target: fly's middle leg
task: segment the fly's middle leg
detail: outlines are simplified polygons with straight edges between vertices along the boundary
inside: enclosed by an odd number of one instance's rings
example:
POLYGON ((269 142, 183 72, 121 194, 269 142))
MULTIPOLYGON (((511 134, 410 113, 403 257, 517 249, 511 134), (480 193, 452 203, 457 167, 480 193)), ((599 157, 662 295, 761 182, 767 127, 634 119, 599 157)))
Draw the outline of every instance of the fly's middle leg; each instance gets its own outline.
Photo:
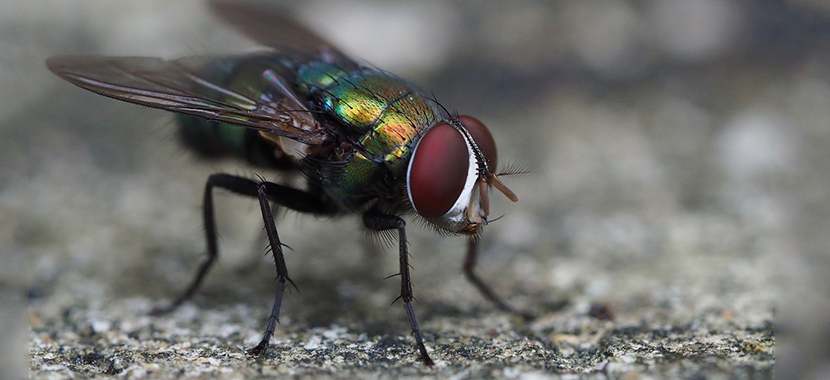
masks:
POLYGON ((417 322, 411 302, 414 299, 411 280, 409 258, 404 220, 397 216, 385 214, 380 212, 370 211, 364 214, 363 219, 364 225, 371 230, 378 231, 397 230, 399 235, 399 257, 400 271, 398 274, 401 278, 401 293, 398 299, 402 300, 410 323, 417 347, 425 364, 431 367, 434 363, 427 351, 417 322))
POLYGON ((207 257, 200 266, 196 275, 184 293, 165 308, 156 310, 157 313, 172 310, 191 298, 201 285, 207 273, 218 257, 218 248, 213 199, 213 192, 217 187, 240 195, 258 198, 266 233, 269 241, 269 247, 274 257, 277 274, 278 286, 267 328, 260 343, 247 353, 259 356, 267 347, 278 320, 282 296, 287 283, 293 284, 289 278, 271 207, 271 202, 299 212, 320 215, 334 214, 337 210, 336 206, 328 199, 320 195, 262 180, 256 181, 246 178, 228 174, 214 174, 209 177, 205 187, 203 206, 203 218, 206 237, 207 257))

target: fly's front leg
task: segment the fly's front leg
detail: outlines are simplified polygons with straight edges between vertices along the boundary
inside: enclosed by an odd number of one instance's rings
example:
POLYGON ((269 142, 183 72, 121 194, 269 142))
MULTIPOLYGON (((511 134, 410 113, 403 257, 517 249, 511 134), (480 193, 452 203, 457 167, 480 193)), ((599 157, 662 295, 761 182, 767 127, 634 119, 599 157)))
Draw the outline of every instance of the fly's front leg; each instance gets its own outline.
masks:
POLYGON ((399 234, 399 259, 401 283, 401 295, 397 298, 403 301, 406 312, 408 316, 417 347, 421 353, 422 359, 426 365, 431 366, 434 364, 425 347, 418 325, 411 302, 414 299, 412 289, 410 269, 404 220, 397 216, 385 214, 378 212, 370 211, 363 215, 363 221, 365 226, 370 229, 376 231, 383 231, 397 229, 399 234))
POLYGON ((478 244, 478 239, 470 239, 468 243, 468 248, 463 268, 465 276, 479 291, 483 296, 501 310, 522 316, 526 320, 530 320, 535 317, 528 313, 518 311, 503 301, 500 297, 496 295, 488 285, 482 281, 474 271, 475 266, 477 262, 478 244))

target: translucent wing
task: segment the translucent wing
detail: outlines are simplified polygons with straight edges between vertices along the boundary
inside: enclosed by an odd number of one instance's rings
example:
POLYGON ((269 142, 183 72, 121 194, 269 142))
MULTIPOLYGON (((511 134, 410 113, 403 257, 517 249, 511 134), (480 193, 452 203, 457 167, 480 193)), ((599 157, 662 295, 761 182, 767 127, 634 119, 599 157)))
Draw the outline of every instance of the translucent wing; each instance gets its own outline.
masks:
POLYGON ((288 17, 284 11, 261 2, 218 0, 213 0, 209 2, 211 9, 216 16, 245 36, 258 43, 276 49, 285 54, 302 54, 318 56, 322 55, 324 59, 335 60, 341 63, 353 63, 350 59, 325 39, 288 17))
POLYGON ((279 75, 278 55, 247 55, 232 57, 190 57, 173 60, 137 57, 61 56, 48 59, 46 63, 49 69, 62 78, 89 91, 124 101, 175 112, 238 125, 276 135, 284 136, 308 144, 319 144, 326 140, 327 134, 285 83, 290 83, 279 75), (253 68, 251 78, 243 84, 230 87, 221 83, 221 79, 241 66, 253 68))

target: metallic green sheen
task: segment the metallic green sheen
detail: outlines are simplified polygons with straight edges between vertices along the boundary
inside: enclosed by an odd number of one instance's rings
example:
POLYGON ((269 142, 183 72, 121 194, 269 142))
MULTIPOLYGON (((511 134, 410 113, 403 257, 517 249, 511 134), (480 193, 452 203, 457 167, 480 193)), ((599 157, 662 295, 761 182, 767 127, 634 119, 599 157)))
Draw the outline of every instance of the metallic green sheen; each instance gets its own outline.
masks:
MULTIPOLYGON (((327 164, 319 169, 321 185, 334 197, 344 201, 355 201, 389 191, 379 186, 382 182, 397 183, 404 177, 410 156, 419 137, 436 122, 439 111, 419 90, 406 81, 381 71, 355 66, 345 67, 319 60, 305 62, 264 55, 245 60, 229 60, 227 64, 220 62, 209 70, 209 80, 220 85, 231 93, 239 93, 251 98, 270 97, 277 101, 280 95, 270 80, 263 80, 264 73, 272 71, 287 83, 300 99, 308 99, 310 109, 327 113, 322 119, 330 124, 342 139, 354 145, 354 149, 332 159, 326 159, 327 164)), ((251 131, 231 125, 183 116, 180 119, 180 133, 188 144, 205 153, 216 156, 230 155, 250 160, 251 131)), ((243 109, 254 106, 234 97, 212 94, 213 97, 243 109)))
POLYGON ((403 178, 410 156, 418 137, 436 122, 438 113, 424 96, 408 82, 380 71, 364 68, 348 72, 334 65, 318 61, 306 64, 298 72, 298 81, 312 93, 319 105, 344 126, 344 132, 359 146, 337 173, 326 174, 325 179, 332 195, 342 199, 365 192, 373 186, 387 170, 394 178, 403 178))
POLYGON ((314 92, 321 89, 325 89, 331 86, 341 78, 348 76, 348 72, 334 65, 319 61, 314 61, 303 65, 299 68, 298 73, 299 81, 307 91, 314 92))

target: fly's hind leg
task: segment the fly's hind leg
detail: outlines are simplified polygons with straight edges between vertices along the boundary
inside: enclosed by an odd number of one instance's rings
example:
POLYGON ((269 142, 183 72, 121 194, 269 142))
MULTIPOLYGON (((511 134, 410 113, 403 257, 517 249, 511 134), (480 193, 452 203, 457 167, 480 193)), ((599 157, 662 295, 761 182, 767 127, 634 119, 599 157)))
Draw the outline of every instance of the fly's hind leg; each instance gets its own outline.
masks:
POLYGON ((221 188, 240 195, 258 198, 267 236, 274 257, 277 274, 278 287, 267 328, 260 343, 247 353, 254 355, 260 355, 267 347, 278 320, 282 296, 287 282, 293 284, 288 276, 281 245, 272 214, 270 202, 274 203, 299 212, 321 215, 336 213, 336 207, 328 199, 316 194, 265 181, 255 181, 247 178, 226 174, 214 174, 209 177, 205 189, 203 208, 203 216, 207 245, 207 258, 200 266, 195 277, 185 292, 162 311, 171 311, 193 296, 200 286, 206 274, 218 256, 218 250, 213 201, 213 188, 221 188))

